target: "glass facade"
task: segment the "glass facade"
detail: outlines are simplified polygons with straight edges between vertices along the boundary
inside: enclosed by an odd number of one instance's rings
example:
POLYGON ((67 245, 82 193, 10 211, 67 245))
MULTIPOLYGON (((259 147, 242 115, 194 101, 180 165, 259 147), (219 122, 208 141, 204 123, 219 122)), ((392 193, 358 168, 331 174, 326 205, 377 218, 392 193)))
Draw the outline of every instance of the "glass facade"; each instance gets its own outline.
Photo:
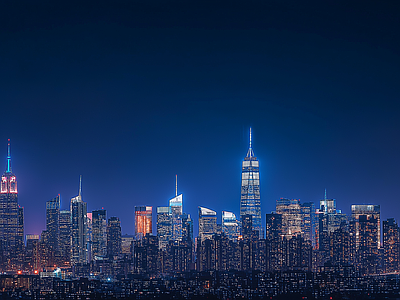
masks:
POLYGON ((201 241, 207 239, 211 239, 213 236, 217 231, 217 213, 214 211, 210 209, 198 206, 199 212, 199 237, 201 241))
POLYGON ((235 214, 233 212, 223 211, 222 212, 222 231, 230 240, 237 241, 239 234, 239 224, 235 214))
POLYGON ((135 235, 136 239, 141 239, 148 233, 152 233, 152 207, 150 206, 135 206, 135 235))
POLYGON ((260 198, 260 187, 259 166, 259 162, 252 149, 251 138, 251 128, 250 130, 250 143, 249 148, 247 154, 242 163, 241 191, 240 214, 241 218, 245 215, 251 215, 253 224, 253 230, 257 230, 262 237, 261 205, 260 198))
POLYGON ((170 211, 170 207, 157 207, 157 235, 159 238, 159 247, 160 249, 165 250, 168 243, 172 238, 172 216, 170 211))

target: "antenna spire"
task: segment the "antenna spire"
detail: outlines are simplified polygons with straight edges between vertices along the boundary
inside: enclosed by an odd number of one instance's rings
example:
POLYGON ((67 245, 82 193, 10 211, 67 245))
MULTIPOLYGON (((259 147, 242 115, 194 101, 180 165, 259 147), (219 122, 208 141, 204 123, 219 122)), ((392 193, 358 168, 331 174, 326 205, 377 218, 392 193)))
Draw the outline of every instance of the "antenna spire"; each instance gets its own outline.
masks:
POLYGON ((250 148, 252 148, 252 139, 251 126, 250 129, 250 137, 249 142, 250 140, 249 147, 250 148))
POLYGON ((79 195, 81 198, 82 184, 82 175, 80 175, 79 191, 79 195))
POLYGON ((176 197, 178 194, 178 187, 177 174, 176 175, 176 197))
POLYGON ((326 189, 325 187, 325 193, 324 198, 326 201, 327 198, 326 189))
POLYGON ((8 173, 12 172, 11 165, 11 158, 10 143, 10 139, 8 139, 7 158, 7 171, 8 173))

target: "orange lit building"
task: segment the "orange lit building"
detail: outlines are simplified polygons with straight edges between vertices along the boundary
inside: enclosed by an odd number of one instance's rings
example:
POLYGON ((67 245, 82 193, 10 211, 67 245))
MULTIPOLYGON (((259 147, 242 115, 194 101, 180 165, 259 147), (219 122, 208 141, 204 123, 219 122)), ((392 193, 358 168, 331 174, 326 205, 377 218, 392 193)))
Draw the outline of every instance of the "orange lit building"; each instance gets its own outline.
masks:
POLYGON ((141 239, 148 233, 152 233, 152 207, 150 206, 135 206, 135 235, 136 239, 141 239))

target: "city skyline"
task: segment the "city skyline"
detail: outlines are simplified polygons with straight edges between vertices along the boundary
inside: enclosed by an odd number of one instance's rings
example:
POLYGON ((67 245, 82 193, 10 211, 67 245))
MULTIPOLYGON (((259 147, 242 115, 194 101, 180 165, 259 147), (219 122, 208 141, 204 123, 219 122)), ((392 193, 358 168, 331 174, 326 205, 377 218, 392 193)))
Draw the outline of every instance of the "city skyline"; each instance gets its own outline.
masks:
POLYGON ((6 2, 3 11, 7 13, 0 21, 0 37, 4 46, 0 48, 0 92, 3 130, 0 135, 0 167, 5 158, 4 140, 12 140, 13 170, 18 178, 18 203, 25 208, 25 233, 39 233, 46 227, 45 202, 61 194, 61 209, 68 209, 71 198, 77 196, 79 175, 83 176, 83 198, 90 211, 106 208, 108 216, 119 216, 123 233, 134 234, 134 205, 166 206, 168 200, 175 196, 174 175, 178 174, 185 211, 195 218, 198 204, 216 211, 231 211, 239 218, 240 180, 241 162, 248 148, 248 128, 253 127, 253 145, 260 163, 261 210, 264 228, 264 214, 274 210, 276 199, 285 198, 318 203, 327 188, 328 198, 336 198, 337 208, 349 215, 353 203, 381 204, 381 219, 400 219, 398 195, 400 160, 400 141, 396 138, 400 131, 400 88, 399 25, 395 7, 389 3, 364 3, 362 10, 357 4, 280 2, 222 3, 167 3, 163 1, 144 2, 123 0, 112 5, 102 1, 81 3, 78 7, 71 3, 39 4, 6 2))

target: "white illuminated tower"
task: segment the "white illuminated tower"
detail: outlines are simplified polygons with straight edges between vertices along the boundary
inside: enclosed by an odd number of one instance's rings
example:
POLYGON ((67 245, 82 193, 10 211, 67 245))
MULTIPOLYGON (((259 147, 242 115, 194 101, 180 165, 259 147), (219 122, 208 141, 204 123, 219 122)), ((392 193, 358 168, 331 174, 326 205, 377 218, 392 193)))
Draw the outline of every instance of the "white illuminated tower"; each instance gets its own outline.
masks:
POLYGON ((261 208, 260 195, 259 162, 257 158, 254 154, 252 147, 252 140, 251 127, 250 132, 249 148, 247 154, 242 163, 241 194, 240 211, 241 221, 244 215, 252 215, 252 222, 253 230, 258 230, 261 237, 262 235, 261 208))
POLYGON ((10 147, 10 141, 8 138, 7 167, 1 178, 0 205, 0 245, 3 251, 3 268, 6 270, 15 270, 18 266, 23 245, 23 209, 18 206, 18 193, 16 176, 12 173, 10 147))
POLYGON ((183 203, 183 198, 182 194, 178 195, 177 180, 177 174, 176 176, 176 190, 175 197, 169 200, 170 212, 171 212, 172 220, 172 240, 182 241, 182 225, 183 203))

